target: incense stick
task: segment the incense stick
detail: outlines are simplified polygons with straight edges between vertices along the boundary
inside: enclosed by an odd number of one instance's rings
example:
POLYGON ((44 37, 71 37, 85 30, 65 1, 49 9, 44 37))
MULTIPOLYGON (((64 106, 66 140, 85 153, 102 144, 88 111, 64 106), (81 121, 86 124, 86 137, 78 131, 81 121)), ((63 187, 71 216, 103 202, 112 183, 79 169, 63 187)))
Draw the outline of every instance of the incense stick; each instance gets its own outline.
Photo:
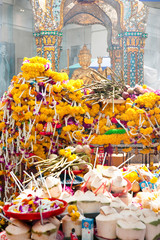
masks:
POLYGON ((98 148, 97 146, 96 153, 94 163, 94 167, 93 168, 97 167, 96 166, 96 162, 98 153, 98 148))
POLYGON ((34 182, 37 189, 39 189, 38 185, 34 176, 33 172, 31 172, 32 177, 34 182))
MULTIPOLYGON (((42 176, 44 183, 44 184, 46 188, 47 192, 49 196, 50 199, 51 197, 51 195, 47 185, 46 181, 42 176)), ((40 171, 40 168, 39 169, 40 171)))
POLYGON ((16 184, 20 192, 24 191, 23 190, 22 188, 21 190, 21 187, 16 180, 14 176, 13 174, 12 176, 12 172, 10 173, 16 184))
POLYGON ((135 157, 135 154, 133 155, 124 162, 117 167, 118 168, 119 168, 124 165, 124 164, 130 160, 134 157, 135 157))
POLYGON ((16 180, 22 188, 24 191, 24 187, 17 177, 13 172, 12 170, 11 174, 12 172, 12 176, 13 174, 16 180))
POLYGON ((107 153, 106 151, 104 157, 102 164, 102 170, 105 162, 105 161, 107 153))
POLYGON ((65 169, 64 176, 64 182, 63 191, 65 191, 66 181, 66 171, 65 169))
POLYGON ((43 226, 43 218, 42 214, 41 201, 40 202, 40 209, 39 207, 40 211, 41 223, 43 226))
POLYGON ((1 213, 0 212, 0 216, 13 225, 18 226, 16 227, 20 227, 18 225, 14 224, 11 220, 6 217, 1 213))
POLYGON ((28 177, 32 179, 32 175, 31 177, 24 169, 23 171, 28 177))

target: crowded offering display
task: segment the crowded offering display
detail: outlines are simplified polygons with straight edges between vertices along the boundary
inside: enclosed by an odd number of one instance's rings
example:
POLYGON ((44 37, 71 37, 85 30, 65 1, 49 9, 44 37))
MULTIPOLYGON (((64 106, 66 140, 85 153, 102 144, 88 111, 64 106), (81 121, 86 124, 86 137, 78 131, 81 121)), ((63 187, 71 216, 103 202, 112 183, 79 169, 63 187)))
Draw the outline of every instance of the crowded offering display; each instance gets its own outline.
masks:
POLYGON ((97 77, 88 85, 84 85, 83 80, 69 80, 66 73, 58 73, 51 70, 51 65, 49 61, 40 57, 32 58, 25 58, 21 68, 22 72, 13 78, 7 92, 3 95, 0 105, 0 131, 1 135, 0 144, 0 224, 2 233, 0 237, 12 240, 21 239, 81 239, 85 240, 92 239, 124 239, 128 240, 139 239, 155 240, 160 238, 160 168, 151 161, 150 166, 134 165, 124 165, 127 160, 118 166, 105 166, 106 156, 113 153, 112 145, 125 145, 123 152, 132 152, 131 144, 143 146, 140 151, 143 154, 159 152, 160 148, 159 138, 160 134, 160 91, 152 89, 145 85, 141 86, 137 85, 133 88, 124 84, 123 76, 118 76, 113 72, 111 81, 93 69, 93 75, 97 77), (100 157, 99 148, 105 146, 106 151, 102 155, 102 162, 99 161, 100 157))

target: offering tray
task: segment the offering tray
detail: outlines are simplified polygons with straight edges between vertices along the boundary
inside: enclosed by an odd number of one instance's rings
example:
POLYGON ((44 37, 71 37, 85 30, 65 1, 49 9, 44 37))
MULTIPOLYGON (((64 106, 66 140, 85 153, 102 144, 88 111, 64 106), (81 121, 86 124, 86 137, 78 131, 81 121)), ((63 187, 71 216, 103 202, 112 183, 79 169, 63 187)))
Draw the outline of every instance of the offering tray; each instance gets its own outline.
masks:
POLYGON ((9 206, 10 208, 11 204, 8 204, 3 207, 3 210, 6 216, 9 217, 15 218, 15 219, 28 221, 33 220, 40 220, 41 218, 41 214, 42 214, 43 219, 50 218, 50 217, 59 215, 64 212, 67 206, 67 202, 63 200, 59 199, 51 198, 47 198, 52 201, 57 200, 60 202, 62 202, 63 206, 64 207, 58 208, 53 210, 40 213, 41 212, 26 213, 22 213, 24 212, 20 213, 14 212, 9 211, 9 206))
POLYGON ((60 176, 61 180, 61 182, 64 186, 64 181, 66 186, 70 186, 73 185, 74 186, 82 184, 84 181, 84 179, 83 178, 79 176, 75 176, 74 180, 73 181, 67 173, 66 180, 65 182, 64 177, 64 175, 62 175, 60 176))

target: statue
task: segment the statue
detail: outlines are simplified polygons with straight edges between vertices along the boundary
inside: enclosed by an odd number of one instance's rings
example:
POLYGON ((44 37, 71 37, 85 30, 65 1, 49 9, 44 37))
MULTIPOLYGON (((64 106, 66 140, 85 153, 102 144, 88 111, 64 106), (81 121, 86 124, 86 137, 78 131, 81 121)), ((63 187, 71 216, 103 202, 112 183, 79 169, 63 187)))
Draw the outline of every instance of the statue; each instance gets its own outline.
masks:
POLYGON ((75 70, 73 73, 71 78, 76 80, 77 79, 82 79, 84 82, 84 84, 88 84, 92 83, 93 76, 92 75, 92 71, 89 67, 91 63, 91 54, 89 50, 85 44, 82 49, 81 48, 79 55, 78 54, 79 61, 79 65, 80 63, 81 68, 75 70))

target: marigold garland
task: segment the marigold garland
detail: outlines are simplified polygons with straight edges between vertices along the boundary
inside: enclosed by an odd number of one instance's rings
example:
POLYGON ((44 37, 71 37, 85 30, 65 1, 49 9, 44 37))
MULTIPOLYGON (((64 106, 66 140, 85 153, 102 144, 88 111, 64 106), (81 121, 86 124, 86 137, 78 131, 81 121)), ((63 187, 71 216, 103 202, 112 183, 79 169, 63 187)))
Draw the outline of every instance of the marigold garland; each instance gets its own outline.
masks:
MULTIPOLYGON (((37 156, 37 162, 39 158, 46 159, 53 153, 57 153, 60 148, 64 148, 66 145, 79 143, 84 144, 88 144, 104 145, 113 144, 118 145, 122 142, 125 144, 135 143, 140 143, 146 146, 145 152, 150 152, 152 148, 157 147, 158 152, 160 149, 159 139, 160 133, 160 97, 159 92, 148 92, 141 95, 134 100, 129 97, 123 104, 114 104, 114 112, 112 103, 100 103, 92 104, 93 100, 87 101, 83 100, 83 96, 89 94, 90 90, 82 88, 83 84, 83 80, 68 80, 67 73, 58 73, 51 70, 49 61, 40 57, 24 58, 22 68, 22 72, 13 78, 7 92, 2 97, 0 113, 0 130, 1 134, 0 151, 0 160, 3 166, 1 172, 10 179, 9 172, 13 169, 18 172, 17 164, 24 164, 25 170, 32 165, 34 161, 32 156, 37 156), (122 134, 103 135, 108 131, 112 129, 124 129, 126 133, 122 134)), ((16 186, 14 185, 14 190, 16 193, 16 186)))

